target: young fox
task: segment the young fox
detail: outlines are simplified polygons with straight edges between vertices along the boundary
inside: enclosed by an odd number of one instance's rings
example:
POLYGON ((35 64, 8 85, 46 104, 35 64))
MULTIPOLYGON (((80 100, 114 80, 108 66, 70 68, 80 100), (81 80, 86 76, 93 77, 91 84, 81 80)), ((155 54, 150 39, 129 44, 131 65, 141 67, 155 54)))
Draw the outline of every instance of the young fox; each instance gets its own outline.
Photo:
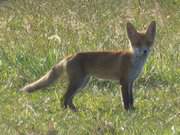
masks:
POLYGON ((69 81, 68 87, 63 99, 64 99, 63 104, 66 109, 68 107, 74 111, 76 111, 76 107, 73 103, 73 98, 78 89, 82 88, 86 85, 88 81, 90 76, 95 76, 104 79, 108 79, 115 80, 119 81, 119 82, 122 87, 122 96, 125 110, 133 109, 133 93, 132 89, 134 80, 137 78, 143 67, 154 41, 156 30, 156 25, 155 21, 152 21, 148 28, 146 32, 144 33, 137 32, 133 25, 128 22, 127 25, 127 32, 131 45, 129 51, 100 52, 86 52, 78 53, 72 56, 65 58, 57 64, 45 75, 38 80, 28 85, 21 89, 21 91, 32 92, 45 87, 52 83, 56 80, 61 76, 63 72, 67 73, 69 81))

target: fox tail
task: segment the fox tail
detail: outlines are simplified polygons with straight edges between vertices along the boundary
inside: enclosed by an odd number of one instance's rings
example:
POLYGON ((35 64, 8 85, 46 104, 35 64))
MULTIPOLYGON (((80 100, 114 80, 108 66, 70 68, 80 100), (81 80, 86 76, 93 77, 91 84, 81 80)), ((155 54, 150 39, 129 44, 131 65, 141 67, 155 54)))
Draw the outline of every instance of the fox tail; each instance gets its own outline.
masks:
POLYGON ((32 92, 37 91, 37 90, 48 86, 54 82, 63 74, 66 64, 66 60, 63 60, 61 61, 57 64, 49 71, 46 74, 36 81, 32 83, 27 85, 24 87, 19 90, 21 91, 28 92, 32 92))

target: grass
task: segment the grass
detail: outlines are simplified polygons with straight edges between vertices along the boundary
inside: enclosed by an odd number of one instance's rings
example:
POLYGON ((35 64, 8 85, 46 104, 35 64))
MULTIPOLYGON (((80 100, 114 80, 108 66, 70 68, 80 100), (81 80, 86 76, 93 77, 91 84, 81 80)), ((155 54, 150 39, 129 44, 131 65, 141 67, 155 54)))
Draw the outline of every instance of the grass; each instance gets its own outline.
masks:
POLYGON ((90 1, 86 0, 45 0, 17 0, 0 1, 0 102, 0 130, 2 135, 37 135, 74 134, 76 135, 93 134, 148 135, 176 135, 180 134, 180 35, 180 2, 177 0, 150 0, 144 1, 134 0, 94 0, 90 1), (25 94, 18 92, 19 88, 30 82, 37 79, 50 69, 51 67, 65 56, 81 51, 114 50, 127 48, 128 43, 126 31, 126 22, 131 21, 140 30, 145 29, 153 19, 157 21, 157 31, 156 42, 153 50, 145 66, 144 71, 136 82, 135 87, 135 105, 137 109, 132 112, 126 112, 123 108, 121 101, 121 97, 120 86, 115 82, 99 80, 93 77, 85 89, 75 97, 75 104, 79 107, 79 112, 74 113, 69 110, 62 109, 60 105, 62 96, 67 86, 66 79, 62 80, 43 91, 31 94, 25 94))

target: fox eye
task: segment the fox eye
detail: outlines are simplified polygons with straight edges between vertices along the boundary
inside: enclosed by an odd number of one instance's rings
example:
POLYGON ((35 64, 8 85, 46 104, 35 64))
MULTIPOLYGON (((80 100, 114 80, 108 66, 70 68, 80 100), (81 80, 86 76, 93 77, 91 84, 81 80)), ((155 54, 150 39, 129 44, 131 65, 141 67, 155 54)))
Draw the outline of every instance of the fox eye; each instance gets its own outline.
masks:
POLYGON ((136 42, 135 44, 139 46, 141 45, 141 42, 137 41, 136 42))
POLYGON ((139 45, 142 43, 138 42, 135 44, 139 45))
POLYGON ((152 45, 152 41, 146 41, 147 46, 151 46, 152 45))

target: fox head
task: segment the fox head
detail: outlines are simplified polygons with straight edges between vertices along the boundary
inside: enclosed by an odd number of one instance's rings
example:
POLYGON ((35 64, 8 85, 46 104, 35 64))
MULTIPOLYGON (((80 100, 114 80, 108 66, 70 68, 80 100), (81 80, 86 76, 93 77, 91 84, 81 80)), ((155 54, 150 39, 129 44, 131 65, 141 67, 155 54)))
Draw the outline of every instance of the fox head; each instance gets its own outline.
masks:
POLYGON ((134 26, 130 23, 128 21, 127 26, 127 31, 128 37, 131 43, 131 48, 133 52, 136 55, 134 56, 139 56, 139 57, 143 56, 147 56, 149 53, 152 46, 154 42, 156 31, 156 25, 155 21, 152 21, 150 25, 148 27, 147 31, 144 33, 137 32, 137 31, 134 26))

